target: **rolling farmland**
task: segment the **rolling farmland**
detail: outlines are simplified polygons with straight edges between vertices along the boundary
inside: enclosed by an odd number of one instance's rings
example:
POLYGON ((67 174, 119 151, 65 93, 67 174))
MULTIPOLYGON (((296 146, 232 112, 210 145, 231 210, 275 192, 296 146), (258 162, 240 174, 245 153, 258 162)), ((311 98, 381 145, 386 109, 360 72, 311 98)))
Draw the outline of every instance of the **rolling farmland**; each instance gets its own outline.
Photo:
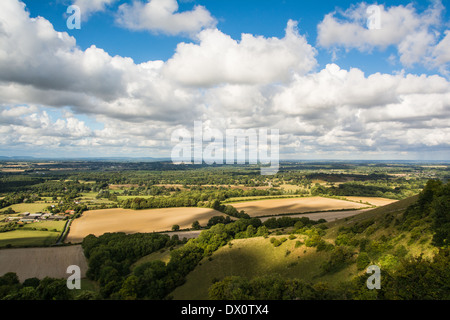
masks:
POLYGON ((293 213, 300 213, 339 210, 352 209, 358 209, 366 207, 368 206, 365 204, 342 200, 319 197, 304 197, 306 198, 284 199, 277 199, 253 201, 247 202, 235 203, 231 204, 238 210, 243 210, 252 217, 257 217, 293 213))
POLYGON ((81 242, 83 238, 90 234, 101 235, 107 232, 121 232, 130 233, 159 232, 171 230, 172 226, 176 224, 182 229, 191 228, 192 223, 197 220, 202 226, 206 224, 211 217, 225 215, 215 210, 207 208, 165 208, 163 209, 157 209, 141 210, 137 211, 129 209, 112 209, 96 210, 85 212, 82 217, 73 222, 66 241, 74 243, 81 242))

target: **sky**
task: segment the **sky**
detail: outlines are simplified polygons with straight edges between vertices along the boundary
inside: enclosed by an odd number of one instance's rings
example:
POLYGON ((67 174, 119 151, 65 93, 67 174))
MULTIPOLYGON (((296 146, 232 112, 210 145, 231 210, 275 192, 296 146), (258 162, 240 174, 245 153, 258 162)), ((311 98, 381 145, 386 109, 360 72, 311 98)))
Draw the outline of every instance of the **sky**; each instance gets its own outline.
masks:
POLYGON ((0 5, 0 156, 29 156, 50 158, 105 157, 169 157, 175 145, 173 133, 182 130, 193 133, 194 123, 202 122, 204 132, 238 129, 279 129, 280 159, 402 160, 450 160, 450 3, 446 0, 362 2, 357 1, 239 0, 50 0, 1 0, 0 5))

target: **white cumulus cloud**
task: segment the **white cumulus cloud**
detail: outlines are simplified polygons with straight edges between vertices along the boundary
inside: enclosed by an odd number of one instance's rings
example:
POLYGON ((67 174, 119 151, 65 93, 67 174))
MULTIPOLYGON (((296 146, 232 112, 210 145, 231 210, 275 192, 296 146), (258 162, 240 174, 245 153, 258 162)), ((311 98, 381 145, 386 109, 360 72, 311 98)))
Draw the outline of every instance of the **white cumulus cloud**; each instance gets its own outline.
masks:
POLYGON ((379 10, 376 14, 379 22, 379 29, 368 28, 367 23, 368 19, 373 17, 374 13, 367 14, 368 4, 363 2, 344 11, 340 10, 327 14, 318 26, 318 36, 317 41, 320 46, 327 48, 338 48, 342 47, 348 50, 353 49, 366 52, 376 49, 383 50, 390 46, 394 46, 397 50, 400 61, 404 66, 409 67, 419 64, 431 68, 444 63, 442 53, 445 42, 439 45, 442 34, 439 30, 443 27, 442 14, 445 9, 440 0, 435 0, 427 9, 419 13, 413 4, 386 7, 382 5, 377 6, 379 10))
POLYGON ((176 0, 151 0, 144 2, 139 0, 135 0, 130 4, 123 4, 119 7, 119 11, 116 18, 118 24, 126 28, 133 30, 146 30, 152 32, 173 35, 183 34, 188 35, 193 35, 205 28, 213 27, 217 24, 216 20, 205 7, 199 5, 194 7, 191 11, 178 12, 179 7, 176 0))
POLYGON ((297 22, 289 21, 287 25, 285 38, 268 38, 246 34, 242 34, 240 42, 216 29, 210 29, 202 31, 197 36, 199 43, 181 43, 177 46, 176 53, 167 63, 165 70, 165 74, 183 84, 198 86, 210 86, 222 83, 239 83, 243 84, 262 83, 267 83, 279 81, 287 81, 293 73, 304 74, 312 70, 316 65, 316 51, 297 30, 297 22))

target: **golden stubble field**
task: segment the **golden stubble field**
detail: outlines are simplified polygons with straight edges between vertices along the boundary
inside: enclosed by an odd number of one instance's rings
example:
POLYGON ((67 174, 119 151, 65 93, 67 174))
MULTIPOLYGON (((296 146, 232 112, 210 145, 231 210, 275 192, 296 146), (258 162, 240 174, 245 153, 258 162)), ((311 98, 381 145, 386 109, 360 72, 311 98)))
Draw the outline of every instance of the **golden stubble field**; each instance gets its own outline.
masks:
POLYGON ((303 198, 283 199, 273 199, 253 201, 237 203, 231 203, 238 211, 243 210, 252 217, 256 217, 274 215, 292 213, 299 213, 325 211, 356 209, 367 207, 367 204, 359 203, 343 200, 320 197, 307 197, 303 198))
POLYGON ((5 249, 0 251, 0 276, 8 272, 15 272, 18 276, 21 282, 29 278, 36 277, 42 280, 44 277, 63 278, 67 278, 71 275, 66 273, 68 266, 73 265, 79 266, 81 271, 81 277, 84 278, 88 267, 87 262, 80 245, 72 246, 44 248, 5 249))
POLYGON ((202 208, 190 207, 188 208, 170 208, 142 210, 120 209, 121 208, 113 209, 95 210, 84 212, 81 217, 73 221, 68 235, 65 242, 80 243, 86 235, 93 234, 98 236, 108 232, 142 233, 170 231, 175 224, 180 226, 180 229, 186 229, 191 228, 193 221, 199 221, 200 225, 205 226, 212 216, 224 216, 224 214, 215 210, 207 208, 202 208))
POLYGON ((387 199, 389 198, 373 197, 360 197, 346 196, 345 198, 352 201, 356 201, 358 202, 360 201, 369 203, 378 207, 378 206, 382 206, 390 204, 399 200, 387 199))

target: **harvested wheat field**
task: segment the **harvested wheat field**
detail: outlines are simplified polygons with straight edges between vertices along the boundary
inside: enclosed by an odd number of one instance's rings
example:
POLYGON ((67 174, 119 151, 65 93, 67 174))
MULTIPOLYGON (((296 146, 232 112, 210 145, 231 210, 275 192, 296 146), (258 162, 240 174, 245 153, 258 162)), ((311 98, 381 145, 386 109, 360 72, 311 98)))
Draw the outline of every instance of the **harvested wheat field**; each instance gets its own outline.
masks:
POLYGON ((236 208, 238 211, 243 210, 252 217, 266 216, 290 213, 299 213, 338 210, 349 209, 356 209, 368 206, 365 204, 343 200, 320 197, 306 197, 304 198, 276 199, 254 201, 238 203, 233 203, 232 206, 236 208))
POLYGON ((92 234, 98 236, 108 232, 143 233, 153 232, 170 231, 175 224, 180 226, 180 229, 186 229, 191 228, 193 222, 198 220, 201 226, 206 225, 210 218, 214 216, 224 216, 224 214, 212 209, 191 207, 193 208, 168 208, 158 209, 138 210, 124 209, 118 208, 114 209, 94 210, 85 212, 81 217, 73 221, 66 242, 78 243, 82 241, 87 235, 92 234))
POLYGON ((66 273, 68 266, 73 265, 79 266, 81 271, 81 277, 84 278, 87 270, 87 262, 82 250, 81 246, 76 246, 55 247, 47 248, 34 248, 10 249, 0 250, 0 276, 8 272, 15 272, 23 283, 24 279, 35 277, 41 279, 46 277, 61 278, 66 278, 71 275, 66 273))
MULTIPOLYGON (((289 215, 285 215, 285 217, 298 218, 307 217, 311 220, 317 221, 321 219, 323 219, 329 222, 350 217, 360 214, 367 211, 371 210, 373 209, 363 209, 359 210, 339 211, 332 211, 312 213, 297 214, 289 215)), ((268 220, 273 217, 263 217, 259 219, 263 222, 264 222, 268 220)))
POLYGON ((349 196, 351 197, 344 197, 347 199, 353 201, 357 201, 357 202, 361 201, 362 202, 366 202, 378 207, 378 206, 382 206, 390 204, 394 202, 399 201, 397 200, 379 197, 356 197, 349 196))

